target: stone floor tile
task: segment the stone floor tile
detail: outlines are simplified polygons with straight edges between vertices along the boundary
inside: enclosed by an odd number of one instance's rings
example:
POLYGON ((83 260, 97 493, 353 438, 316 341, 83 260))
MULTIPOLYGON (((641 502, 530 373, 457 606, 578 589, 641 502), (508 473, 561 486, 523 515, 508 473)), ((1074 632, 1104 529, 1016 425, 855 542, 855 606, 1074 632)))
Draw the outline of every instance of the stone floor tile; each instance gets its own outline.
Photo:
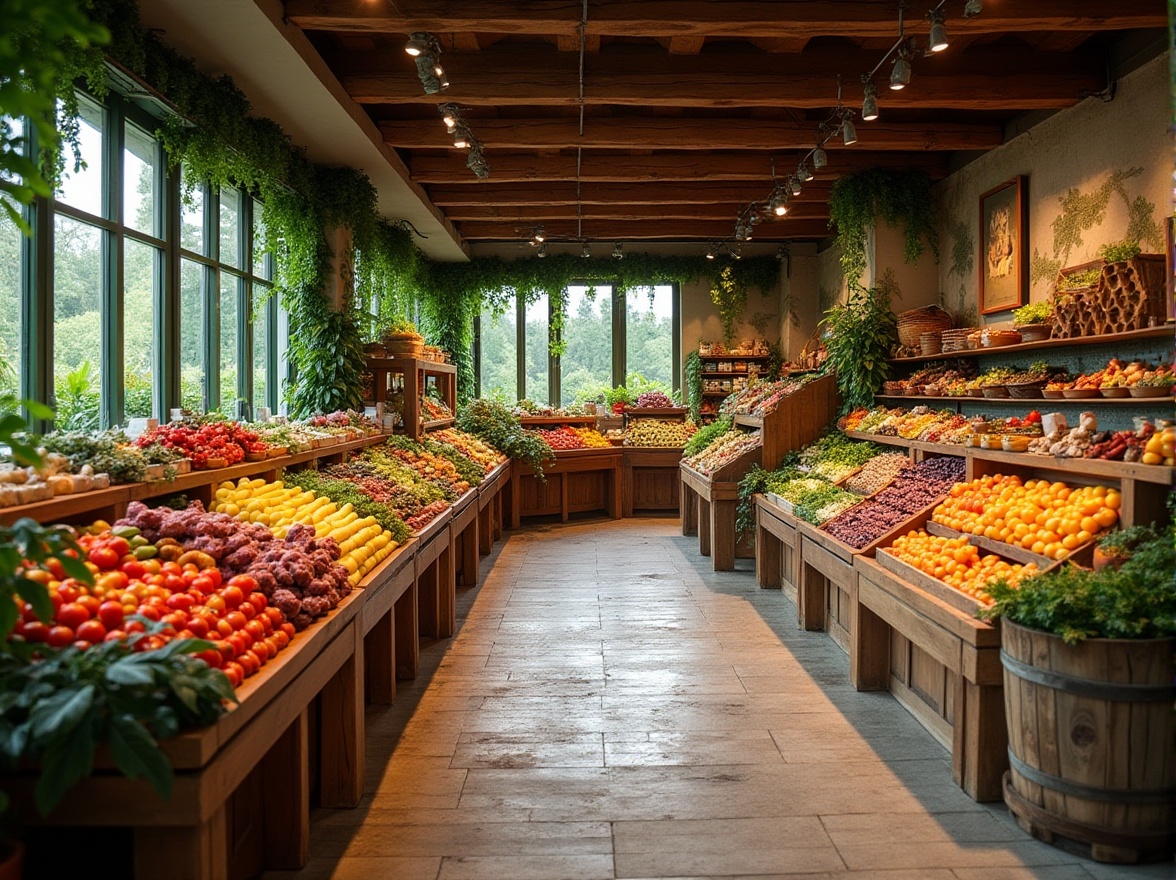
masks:
POLYGON ((538 736, 527 734, 463 734, 459 741, 451 762, 451 767, 503 769, 512 769, 536 767, 604 767, 605 755, 602 733, 575 734, 561 737, 538 736))
POLYGON ((436 880, 441 869, 441 859, 437 857, 392 857, 370 858, 345 857, 340 859, 330 858, 312 858, 302 871, 272 871, 261 874, 261 880, 372 880, 376 878, 394 878, 398 880, 436 880))
POLYGON ((703 874, 720 877, 735 877, 774 871, 797 873, 828 871, 844 867, 842 862, 833 846, 783 847, 765 841, 761 846, 746 849, 742 848, 720 852, 698 852, 687 850, 664 852, 619 852, 615 855, 617 878, 703 874))
POLYGON ((437 880, 524 880, 611 880, 615 877, 613 855, 533 855, 520 857, 508 856, 453 858, 443 859, 437 880))

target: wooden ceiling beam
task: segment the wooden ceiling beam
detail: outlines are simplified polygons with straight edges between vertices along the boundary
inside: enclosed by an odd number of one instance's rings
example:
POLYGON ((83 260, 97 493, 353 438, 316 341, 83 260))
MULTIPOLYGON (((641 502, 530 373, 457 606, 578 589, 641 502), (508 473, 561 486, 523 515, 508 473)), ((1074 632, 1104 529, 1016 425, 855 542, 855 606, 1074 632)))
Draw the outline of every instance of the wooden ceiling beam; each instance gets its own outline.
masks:
MULTIPOLYGON (((877 53, 821 48, 790 56, 724 51, 704 52, 697 56, 666 55, 659 47, 625 46, 594 56, 585 71, 585 103, 654 107, 780 107, 826 109, 836 105, 836 75, 872 69, 878 59, 877 53)), ((412 64, 384 53, 349 52, 329 60, 349 95, 360 104, 433 104, 450 100, 466 106, 574 106, 578 104, 578 57, 537 45, 502 44, 480 53, 446 55, 444 64, 454 87, 438 95, 425 95, 412 64)), ((1103 88, 1106 73, 1099 58, 1083 55, 1044 53, 1026 49, 994 46, 915 61, 912 85, 898 92, 881 88, 881 108, 923 108, 998 110, 1058 109, 1076 104, 1084 94, 1103 88)), ((861 102, 862 86, 856 82, 844 92, 847 106, 861 102)))
MULTIPOLYGON (((785 120, 698 118, 615 117, 586 119, 583 138, 579 134, 576 118, 541 118, 520 116, 508 118, 479 119, 469 122, 480 140, 490 148, 547 150, 560 148, 693 150, 706 149, 765 150, 808 150, 815 144, 816 123, 785 120)), ((872 123, 857 124, 859 140, 851 149, 862 151, 883 151, 988 150, 1003 144, 1003 129, 996 125, 976 125, 887 122, 884 118, 872 123)), ((453 141, 441 124, 423 125, 418 119, 382 123, 380 127, 386 142, 396 148, 448 148, 453 141)), ((836 138, 830 142, 828 150, 845 149, 836 138)))
MULTIPOLYGON (((894 36, 896 29, 896 4, 875 0, 794 0, 784 5, 777 0, 592 0, 586 28, 589 34, 611 36, 777 38, 792 39, 834 35, 861 38, 894 36)), ((286 18, 303 29, 394 33, 459 31, 541 35, 577 33, 582 5, 578 0, 516 0, 507 4, 496 0, 398 0, 394 3, 351 0, 285 0, 286 18)), ((1035 0, 986 4, 982 14, 970 19, 949 15, 949 34, 1037 31, 1093 31, 1167 27, 1166 6, 1156 0, 1035 0)), ((911 16, 907 24, 908 33, 926 32, 927 24, 920 16, 911 16)))
MULTIPOLYGON (((608 220, 585 221, 582 226, 582 237, 588 240, 626 241, 640 239, 687 240, 723 240, 732 238, 735 222, 734 216, 728 220, 699 220, 673 221, 647 220, 631 222, 608 220)), ((793 239, 819 239, 831 236, 827 221, 806 219, 785 220, 767 221, 755 227, 754 240, 779 241, 793 239)), ((516 241, 531 239, 534 223, 484 222, 466 222, 457 225, 461 236, 468 241, 516 241)), ((577 225, 574 220, 544 223, 546 236, 552 242, 577 240, 577 225)))
MULTIPOLYGON (((770 184, 766 179, 741 183, 693 183, 684 186, 678 183, 591 183, 582 185, 579 200, 583 206, 659 205, 664 206, 704 206, 714 204, 745 204, 764 197, 770 184)), ((448 213, 454 209, 492 205, 498 208, 574 206, 578 201, 575 182, 555 182, 544 184, 513 184, 496 182, 493 178, 480 182, 471 176, 459 183, 429 187, 427 191, 431 202, 448 213)), ((830 182, 815 180, 804 186, 800 195, 792 198, 795 203, 825 202, 829 196, 830 182)))
MULTIPOLYGON (((653 204, 631 205, 586 205, 581 208, 584 221, 606 220, 623 221, 700 220, 722 220, 733 224, 736 218, 747 205, 747 201, 740 203, 720 203, 696 205, 675 205, 653 204)), ((494 221, 526 224, 553 221, 574 221, 577 217, 577 206, 573 204, 554 206, 507 207, 495 204, 453 207, 446 210, 446 216, 455 223, 474 221, 494 221)), ((792 205, 787 217, 795 219, 828 220, 828 204, 811 202, 792 205)), ((760 191, 757 198, 762 199, 768 194, 760 191)))
MULTIPOLYGON (((618 156, 607 154, 584 154, 580 166, 580 180, 584 182, 674 181, 761 181, 764 188, 770 187, 771 167, 768 156, 757 153, 675 153, 647 156, 618 156)), ((487 150, 486 157, 491 169, 490 180, 498 183, 513 182, 575 181, 577 158, 573 155, 538 156, 524 153, 497 153, 487 150)), ((818 179, 831 180, 842 174, 870 167, 919 168, 937 180, 947 175, 947 164, 945 154, 930 153, 867 154, 845 151, 829 154, 829 165, 815 172, 818 179)), ((468 181, 472 175, 465 164, 465 152, 454 150, 450 156, 411 156, 408 161, 413 180, 422 184, 438 184, 468 181)), ((779 172, 786 173, 796 156, 777 161, 779 172)))

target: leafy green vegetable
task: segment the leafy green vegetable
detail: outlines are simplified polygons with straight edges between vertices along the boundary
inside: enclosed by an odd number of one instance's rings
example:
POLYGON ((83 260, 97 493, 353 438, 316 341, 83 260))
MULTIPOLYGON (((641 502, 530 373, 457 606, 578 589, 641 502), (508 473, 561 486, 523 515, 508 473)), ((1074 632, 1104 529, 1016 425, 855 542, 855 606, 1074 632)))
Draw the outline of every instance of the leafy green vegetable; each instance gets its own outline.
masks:
POLYGON ((1130 557, 1119 570, 1108 568, 1095 572, 1072 566, 1030 578, 1013 587, 1003 580, 991 584, 987 590, 995 603, 989 608, 980 610, 977 615, 984 619, 1003 617, 1024 626, 1060 636, 1068 644, 1075 644, 1086 638, 1146 639, 1176 636, 1176 543, 1176 532, 1169 528, 1156 538, 1137 544, 1130 557))
POLYGON ((555 456, 550 446, 535 434, 525 431, 506 406, 498 402, 485 399, 476 399, 467 404, 458 415, 456 424, 460 430, 473 434, 511 458, 531 466, 537 475, 542 477, 544 464, 555 456))
POLYGON ((49 452, 55 452, 67 456, 70 460, 71 470, 76 473, 84 464, 90 464, 95 473, 108 473, 113 483, 137 482, 142 480, 147 461, 138 449, 131 445, 129 438, 120 430, 107 430, 100 432, 70 431, 53 432, 40 438, 39 444, 49 452))
POLYGON ((722 436, 733 429, 733 417, 725 416, 717 419, 709 425, 702 427, 686 444, 683 451, 684 457, 690 457, 705 449, 722 436))

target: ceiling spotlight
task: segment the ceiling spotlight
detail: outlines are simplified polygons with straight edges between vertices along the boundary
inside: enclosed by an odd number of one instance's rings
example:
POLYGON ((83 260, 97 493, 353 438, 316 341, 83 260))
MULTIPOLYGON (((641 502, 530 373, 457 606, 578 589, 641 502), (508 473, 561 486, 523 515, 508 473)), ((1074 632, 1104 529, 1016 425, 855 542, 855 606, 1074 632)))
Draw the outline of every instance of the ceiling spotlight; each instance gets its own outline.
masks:
POLYGON ((454 133, 460 120, 460 116, 455 105, 451 103, 443 103, 438 105, 438 111, 440 114, 449 134, 454 133))
POLYGON ((806 162, 802 160, 798 166, 797 177, 803 182, 808 182, 814 179, 814 176, 807 166, 806 162))
POLYGON ((466 166, 480 179, 484 179, 490 175, 490 167, 486 161, 482 152, 481 144, 475 139, 471 138, 469 154, 468 152, 466 166))
POLYGON ((802 184, 800 179, 796 175, 792 175, 789 179, 789 185, 792 195, 799 196, 802 190, 802 184))
POLYGON ((812 154, 814 168, 819 170, 827 166, 828 162, 826 153, 818 143, 812 154))
POLYGON ((431 34, 422 32, 417 32, 411 34, 409 39, 404 47, 407 54, 415 58, 429 51, 434 40, 431 34))
POLYGON ((872 121, 878 118, 879 114, 876 87, 872 81, 867 81, 864 85, 864 95, 862 111, 862 118, 866 121, 872 121))
POLYGON ((781 217, 787 214, 788 210, 787 203, 788 197, 782 188, 777 187, 772 196, 768 204, 769 210, 777 216, 781 217))
POLYGON ((453 135, 453 144, 455 148, 462 149, 470 147, 471 141, 471 135, 468 129, 465 125, 455 125, 453 135))
POLYGON ((967 0, 963 13, 965 18, 972 18, 978 15, 982 12, 982 0, 967 0))
POLYGON ((545 227, 541 225, 534 227, 533 242, 536 245, 542 244, 545 240, 545 227))
POLYGON ((539 258, 543 258, 547 257, 546 243, 539 245, 536 255, 539 258))
POLYGON ((911 67, 909 59, 909 52, 905 45, 899 50, 892 69, 889 84, 891 90, 901 90, 910 82, 911 76, 911 67))
POLYGON ((742 258, 741 248, 737 246, 730 251, 731 259, 737 260, 741 260, 742 258))
POLYGON ((592 257, 592 254, 590 245, 587 241, 582 244, 581 258, 588 259, 592 257))
POLYGON ((844 146, 850 146, 856 143, 858 139, 855 126, 848 115, 843 119, 842 126, 842 138, 844 146))
POLYGON ((706 259, 714 261, 717 257, 718 253, 718 247, 713 244, 708 246, 706 254, 706 259))
POLYGON ((945 14, 942 8, 938 7, 928 12, 927 17, 931 24, 928 47, 931 52, 941 52, 948 47, 948 43, 945 25, 945 14))
POLYGON ((614 244, 611 256, 613 260, 620 260, 624 259, 623 245, 619 241, 614 244))

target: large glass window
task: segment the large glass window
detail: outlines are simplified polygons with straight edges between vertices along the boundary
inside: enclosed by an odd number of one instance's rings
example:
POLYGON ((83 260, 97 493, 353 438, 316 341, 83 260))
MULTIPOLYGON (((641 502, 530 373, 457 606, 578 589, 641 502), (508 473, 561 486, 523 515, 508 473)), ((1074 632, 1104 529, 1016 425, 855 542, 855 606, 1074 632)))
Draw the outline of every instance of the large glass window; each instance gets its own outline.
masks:
POLYGON ((542 299, 527 306, 525 314, 525 388, 520 391, 530 400, 538 404, 545 405, 549 400, 548 380, 549 376, 549 320, 548 303, 546 299, 542 299))
POLYGON ((220 190, 219 255, 220 262, 226 265, 241 268, 241 256, 240 249, 241 200, 239 191, 234 189, 224 189, 220 190))
POLYGON ((565 347, 560 359, 560 379, 561 401, 564 406, 594 398, 612 385, 613 337, 613 287, 601 285, 595 288, 572 286, 567 289, 566 308, 562 331, 565 347))
POLYGON ((480 387, 482 396, 497 398, 512 404, 519 398, 517 383, 518 326, 516 305, 513 299, 502 314, 498 315, 489 310, 483 312, 480 318, 480 387))
POLYGON ((130 229, 159 238, 162 231, 156 228, 156 207, 159 195, 156 191, 157 173, 161 160, 159 147, 155 139, 137 126, 127 125, 125 130, 123 182, 123 196, 124 224, 130 229))
POLYGON ((103 216, 103 192, 104 174, 103 133, 105 128, 106 112, 102 106, 86 96, 81 96, 79 102, 80 115, 78 136, 80 151, 80 165, 76 162, 71 150, 66 148, 66 169, 62 177, 56 199, 67 205, 95 216, 103 216))
POLYGON ((193 261, 183 260, 181 266, 180 368, 181 404, 184 408, 198 411, 203 410, 205 398, 204 377, 205 308, 204 283, 205 268, 193 261))
POLYGON ((222 273, 220 286, 219 309, 219 344, 220 348, 219 371, 219 410, 227 415, 236 416, 236 402, 240 396, 238 392, 238 322, 239 318, 238 301, 238 277, 222 273))
POLYGON ((673 288, 667 284, 652 287, 628 290, 626 298, 626 386, 636 389, 660 390, 669 395, 673 389, 675 368, 674 361, 673 288))
POLYGON ((98 227, 58 214, 54 227, 54 325, 53 329, 54 381, 58 426, 70 429, 96 429, 100 423, 100 383, 102 332, 102 232, 98 227))
POLYGON ((185 250, 202 255, 208 255, 207 243, 211 237, 206 234, 204 218, 204 206, 205 196, 203 187, 194 185, 186 171, 183 175, 182 188, 183 194, 181 216, 181 247, 185 250))
POLYGON ((124 242, 124 328, 123 349, 124 371, 124 394, 123 409, 126 417, 146 417, 152 414, 152 398, 155 358, 155 315, 157 263, 162 260, 162 253, 154 247, 129 238, 124 242))

